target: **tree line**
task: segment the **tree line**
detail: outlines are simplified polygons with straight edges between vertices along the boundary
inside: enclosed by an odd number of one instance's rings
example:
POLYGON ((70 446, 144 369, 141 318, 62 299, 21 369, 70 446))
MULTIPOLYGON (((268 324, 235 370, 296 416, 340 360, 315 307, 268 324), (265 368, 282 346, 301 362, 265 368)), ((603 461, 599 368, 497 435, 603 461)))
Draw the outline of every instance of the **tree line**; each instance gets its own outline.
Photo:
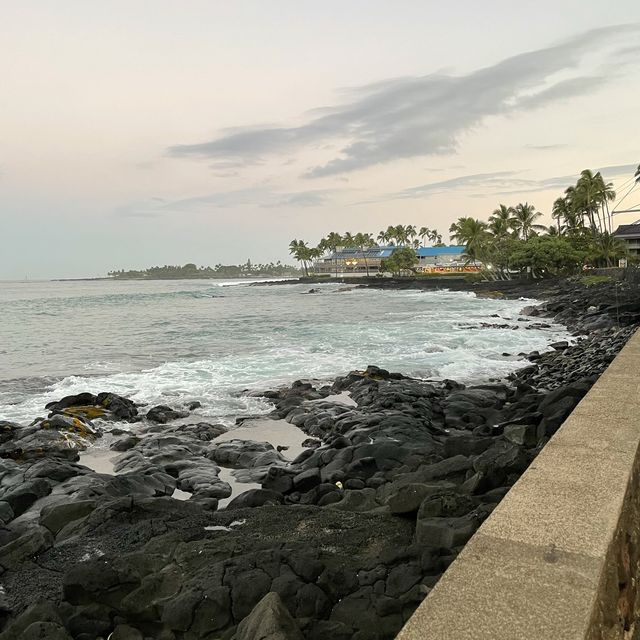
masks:
POLYGON ((296 276, 301 275, 301 270, 295 266, 283 264, 279 261, 267 263, 252 263, 249 259, 245 264, 235 265, 229 265, 217 264, 213 267, 198 267, 193 262, 180 266, 168 265, 151 267, 143 270, 116 270, 108 272, 108 276, 117 279, 190 279, 256 277, 273 277, 296 276))
POLYGON ((613 224, 610 204, 617 198, 612 183, 607 183, 601 174, 585 168, 574 186, 569 186, 553 204, 551 215, 555 223, 548 227, 540 224, 541 212, 527 202, 511 206, 500 204, 486 221, 463 216, 450 226, 449 231, 452 241, 465 245, 467 259, 482 262, 484 274, 494 279, 509 278, 516 272, 527 271, 535 277, 568 274, 580 271, 585 265, 610 267, 619 258, 628 257, 627 245, 613 235, 613 224))
MULTIPOLYGON (((367 276, 369 275, 369 267, 366 250, 379 246, 391 246, 397 249, 410 248, 417 248, 426 242, 430 242, 435 246, 442 246, 442 236, 437 230, 426 227, 417 228, 413 225, 398 225, 387 227, 376 235, 360 232, 354 234, 347 232, 343 234, 332 232, 325 237, 315 246, 310 246, 308 242, 296 239, 292 240, 289 245, 289 253, 301 264, 306 276, 315 261, 327 253, 333 253, 336 273, 338 273, 338 261, 335 255, 339 248, 356 249, 363 260, 367 276)), ((409 255, 405 251, 404 256, 409 255)), ((415 252, 411 253, 415 258, 415 252)))

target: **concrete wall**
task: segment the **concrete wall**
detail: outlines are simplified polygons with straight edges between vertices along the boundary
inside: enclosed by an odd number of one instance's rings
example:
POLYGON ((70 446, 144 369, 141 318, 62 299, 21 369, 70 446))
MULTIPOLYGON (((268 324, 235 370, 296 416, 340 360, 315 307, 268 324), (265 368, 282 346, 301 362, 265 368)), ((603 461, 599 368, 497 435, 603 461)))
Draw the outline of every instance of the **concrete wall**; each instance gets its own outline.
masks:
POLYGON ((603 640, 640 638, 640 624, 637 620, 640 538, 640 332, 637 332, 508 494, 472 538, 401 632, 398 640, 603 640))

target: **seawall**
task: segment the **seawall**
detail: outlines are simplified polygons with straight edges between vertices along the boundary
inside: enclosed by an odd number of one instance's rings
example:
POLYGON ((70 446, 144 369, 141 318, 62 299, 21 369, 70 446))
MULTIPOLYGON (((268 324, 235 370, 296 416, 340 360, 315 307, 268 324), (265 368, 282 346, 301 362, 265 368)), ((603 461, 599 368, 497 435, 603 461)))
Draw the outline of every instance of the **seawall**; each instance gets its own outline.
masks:
POLYGON ((631 339, 483 525, 478 530, 398 635, 398 640, 606 640, 640 638, 640 623, 636 623, 640 548, 640 332, 636 332, 631 339))

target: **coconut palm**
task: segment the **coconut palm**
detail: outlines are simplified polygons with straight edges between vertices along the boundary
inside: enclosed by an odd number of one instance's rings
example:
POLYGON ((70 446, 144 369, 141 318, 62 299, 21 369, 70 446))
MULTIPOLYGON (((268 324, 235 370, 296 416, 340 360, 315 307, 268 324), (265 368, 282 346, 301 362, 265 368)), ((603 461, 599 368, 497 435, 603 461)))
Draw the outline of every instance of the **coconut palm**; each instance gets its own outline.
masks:
POLYGON ((536 211, 534 206, 526 203, 519 203, 513 210, 513 227, 522 237, 525 241, 530 237, 535 234, 537 230, 544 230, 545 226, 534 222, 543 215, 536 211))
POLYGON ((629 253, 625 242, 616 237, 607 231, 605 231, 598 236, 596 243, 596 256, 604 261, 606 267, 612 266, 613 262, 616 258, 624 257, 629 253))
POLYGON ((594 233, 598 230, 603 231, 599 208, 600 208, 600 181, 597 174, 594 175, 590 169, 584 169, 581 174, 575 186, 576 204, 577 208, 588 218, 590 227, 594 233))
POLYGON ((346 233, 342 235, 342 242, 341 246, 348 248, 352 248, 356 246, 355 239, 355 237, 350 233, 352 232, 346 232, 346 233))
POLYGON ((480 260, 486 250, 486 245, 490 236, 487 223, 470 217, 462 217, 450 226, 449 232, 452 241, 460 245, 465 245, 465 252, 470 260, 480 260))
POLYGON ((609 208, 609 202, 613 202, 616 198, 616 193, 611 182, 605 183, 604 178, 599 171, 596 175, 598 197, 602 211, 602 217, 605 222, 605 227, 608 227, 610 233, 612 230, 612 217, 609 208))
POLYGON ((311 252, 315 251, 309 248, 305 241, 294 239, 289 243, 289 252, 296 260, 302 264, 306 276, 309 276, 308 265, 309 261, 313 259, 311 252))
POLYGON ((514 229, 513 224, 513 208, 500 203, 498 208, 494 210, 489 219, 489 226, 492 233, 497 237, 505 237, 512 234, 514 229))
POLYGON ((366 274, 369 278, 369 267, 366 255, 366 250, 372 247, 377 246, 375 240, 371 234, 367 233, 357 233, 354 237, 354 246, 358 247, 360 251, 365 264, 366 274))
POLYGON ((329 251, 333 256, 335 264, 335 270, 336 278, 338 275, 338 266, 337 251, 339 247, 343 245, 343 238, 338 232, 332 232, 320 241, 319 246, 323 251, 329 251))
POLYGON ((389 239, 386 231, 383 230, 378 233, 377 238, 376 237, 377 241, 380 245, 386 245, 389 241, 389 239))
POLYGON ((554 201, 551 214, 553 219, 556 220, 558 235, 561 235, 564 227, 569 226, 566 224, 571 218, 572 212, 569 200, 561 197, 554 201))
POLYGON ((421 239, 423 244, 425 244, 425 240, 429 241, 433 244, 441 243, 442 237, 437 230, 422 226, 419 230, 416 235, 421 239))

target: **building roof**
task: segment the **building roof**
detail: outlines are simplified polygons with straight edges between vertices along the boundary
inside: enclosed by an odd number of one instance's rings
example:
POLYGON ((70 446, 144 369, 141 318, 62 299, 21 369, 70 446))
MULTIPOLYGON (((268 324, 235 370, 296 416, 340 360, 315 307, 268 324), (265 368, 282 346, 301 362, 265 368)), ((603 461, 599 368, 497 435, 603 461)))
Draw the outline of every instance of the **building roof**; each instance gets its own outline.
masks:
POLYGON ((443 255, 448 255, 461 256, 465 250, 465 246, 443 246, 439 247, 422 247, 416 250, 418 257, 435 257, 443 255))
MULTIPOLYGON (((398 246, 387 246, 383 247, 377 246, 366 249, 364 253, 358 248, 340 248, 337 252, 329 254, 323 258, 326 261, 330 260, 355 259, 361 259, 364 255, 367 259, 384 258, 389 257, 398 246)), ((464 252, 465 246, 442 246, 440 247, 421 247, 415 250, 418 257, 435 257, 445 255, 461 256, 464 252)))
POLYGON ((364 252, 357 248, 340 248, 335 253, 331 253, 324 257, 325 260, 347 259, 352 258, 358 259, 363 257, 370 258, 382 258, 390 256, 395 247, 380 247, 376 246, 364 250, 364 252))
POLYGON ((640 236, 640 221, 632 224, 620 225, 616 230, 613 235, 616 236, 640 236))

